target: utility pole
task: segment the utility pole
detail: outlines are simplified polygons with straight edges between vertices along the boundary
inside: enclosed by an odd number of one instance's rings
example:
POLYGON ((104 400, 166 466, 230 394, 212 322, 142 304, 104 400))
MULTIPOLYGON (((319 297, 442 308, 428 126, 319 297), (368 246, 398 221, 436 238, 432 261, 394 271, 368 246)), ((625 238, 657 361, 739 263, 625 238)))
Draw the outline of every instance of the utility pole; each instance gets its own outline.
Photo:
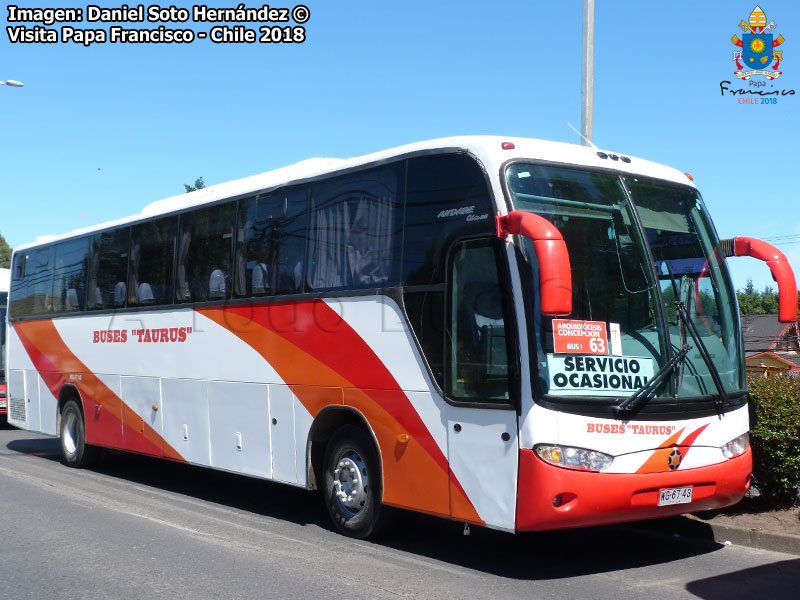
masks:
POLYGON ((593 131, 593 70, 594 38, 594 0, 583 0, 583 28, 582 93, 581 134, 583 139, 582 144, 587 146, 592 145, 593 131))

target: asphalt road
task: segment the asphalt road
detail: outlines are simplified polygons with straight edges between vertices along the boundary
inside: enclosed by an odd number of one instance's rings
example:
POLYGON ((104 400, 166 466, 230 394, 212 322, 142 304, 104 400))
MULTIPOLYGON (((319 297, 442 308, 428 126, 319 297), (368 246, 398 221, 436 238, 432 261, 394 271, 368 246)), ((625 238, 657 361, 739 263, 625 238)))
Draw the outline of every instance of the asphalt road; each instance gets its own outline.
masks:
POLYGON ((465 538, 460 524, 418 515, 404 515, 394 536, 379 543, 352 541, 331 531, 318 494, 253 479, 134 456, 115 456, 95 470, 72 470, 58 463, 58 440, 18 430, 0 428, 0 599, 91 598, 155 599, 328 598, 347 600, 408 597, 461 599, 470 598, 702 598, 795 598, 800 585, 800 559, 791 555, 665 536, 627 527, 606 527, 515 536, 476 528, 465 538))

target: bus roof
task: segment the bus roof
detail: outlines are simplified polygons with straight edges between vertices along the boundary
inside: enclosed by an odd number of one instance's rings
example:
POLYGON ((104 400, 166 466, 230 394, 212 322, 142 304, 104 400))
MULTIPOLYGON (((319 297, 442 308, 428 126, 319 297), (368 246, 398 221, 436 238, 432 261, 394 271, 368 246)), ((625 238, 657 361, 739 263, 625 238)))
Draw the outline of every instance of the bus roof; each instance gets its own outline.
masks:
POLYGON ((459 136, 419 142, 347 159, 313 158, 260 174, 211 186, 189 193, 185 193, 148 204, 139 214, 58 235, 40 236, 34 242, 18 246, 15 251, 138 221, 223 199, 276 188, 326 175, 420 152, 443 150, 463 150, 472 153, 482 162, 489 173, 498 173, 503 163, 512 159, 531 159, 576 166, 611 169, 633 175, 641 175, 692 186, 685 174, 675 169, 656 163, 593 147, 527 138, 490 136, 459 136))

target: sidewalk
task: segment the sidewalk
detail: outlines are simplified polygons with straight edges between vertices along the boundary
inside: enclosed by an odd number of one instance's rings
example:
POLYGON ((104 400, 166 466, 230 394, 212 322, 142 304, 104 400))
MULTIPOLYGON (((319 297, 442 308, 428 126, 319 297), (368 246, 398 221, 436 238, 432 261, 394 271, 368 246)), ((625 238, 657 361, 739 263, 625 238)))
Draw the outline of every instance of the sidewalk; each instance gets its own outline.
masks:
POLYGON ((635 526, 657 531, 662 533, 726 544, 739 545, 792 554, 800 555, 800 508, 796 507, 788 510, 762 510, 756 498, 745 498, 741 503, 723 510, 637 523, 635 526))

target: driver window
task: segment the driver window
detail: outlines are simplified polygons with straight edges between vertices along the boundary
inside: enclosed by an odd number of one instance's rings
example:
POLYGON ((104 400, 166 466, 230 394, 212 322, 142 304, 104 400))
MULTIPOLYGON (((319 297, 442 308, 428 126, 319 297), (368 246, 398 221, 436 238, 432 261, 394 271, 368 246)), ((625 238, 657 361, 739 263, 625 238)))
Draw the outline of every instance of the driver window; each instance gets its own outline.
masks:
POLYGON ((490 241, 469 241, 457 245, 453 255, 450 282, 450 300, 448 310, 446 346, 449 360, 446 381, 446 390, 449 398, 459 401, 492 403, 508 403, 510 399, 509 388, 509 375, 513 370, 510 365, 503 294, 499 278, 494 248, 490 241))

